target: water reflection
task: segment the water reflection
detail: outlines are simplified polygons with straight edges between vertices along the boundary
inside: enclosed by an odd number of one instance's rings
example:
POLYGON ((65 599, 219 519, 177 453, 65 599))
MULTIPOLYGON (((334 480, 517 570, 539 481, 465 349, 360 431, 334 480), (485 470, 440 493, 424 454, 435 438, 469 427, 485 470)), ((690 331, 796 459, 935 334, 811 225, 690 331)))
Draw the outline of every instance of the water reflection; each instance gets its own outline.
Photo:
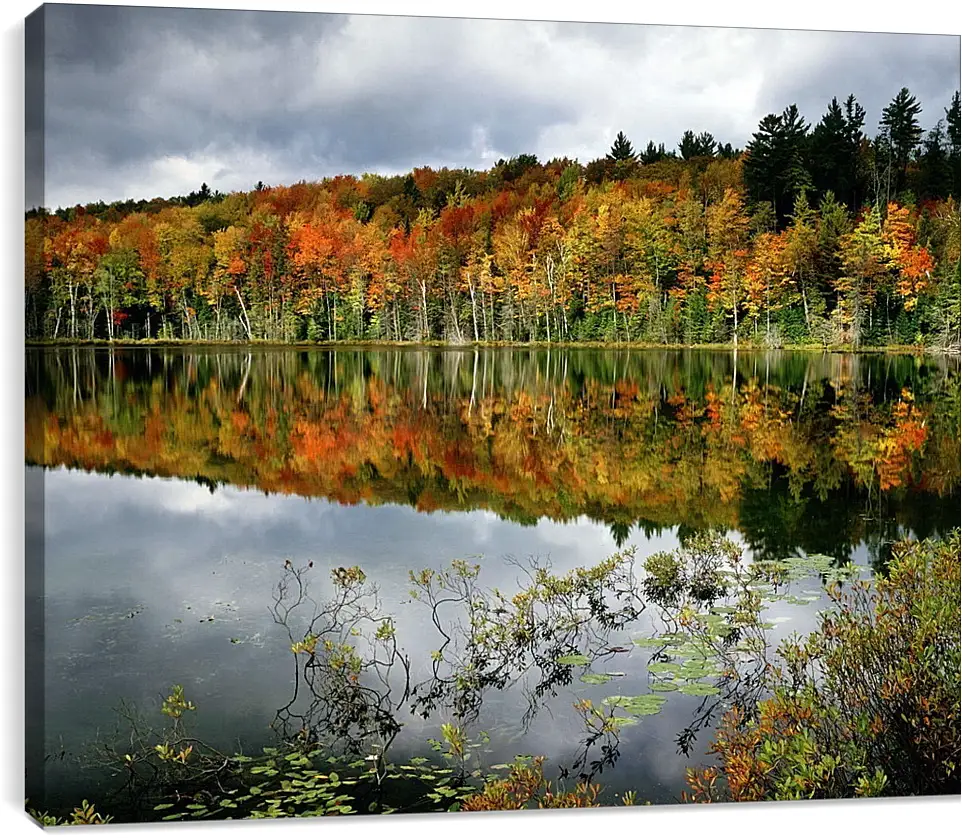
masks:
MULTIPOLYGON (((45 752, 73 756, 114 727, 120 697, 149 709, 177 682, 198 705, 197 731, 215 747, 232 750, 240 737, 248 748, 299 735, 360 753, 377 740, 380 748, 427 756, 440 723, 455 721, 492 734, 493 761, 519 753, 546 754, 554 771, 604 775, 613 794, 631 787, 657 803, 677 799, 687 765, 700 755, 699 737, 715 722, 713 699, 677 696, 646 723, 595 736, 573 704, 613 693, 613 685, 584 683, 557 658, 580 653, 600 661, 627 696, 646 690, 649 654, 631 643, 650 618, 628 599, 608 602, 609 617, 500 657, 471 633, 463 604, 473 598, 458 588, 454 603, 411 602, 410 570, 449 568, 453 558, 482 566, 478 584, 512 596, 542 566, 558 577, 634 546, 642 558, 712 528, 726 531, 758 558, 814 552, 865 563, 883 561, 887 543, 900 534, 934 535, 959 525, 959 365, 936 359, 785 354, 732 356, 718 353, 478 352, 107 351, 78 349, 27 352, 27 465, 45 477, 45 752), (390 655, 382 642, 357 689, 347 689, 301 657, 293 672, 289 646, 305 637, 312 612, 305 606, 278 621, 276 585, 309 562, 318 580, 337 568, 361 567, 379 591, 368 629, 388 617, 400 645, 390 655)), ((42 799, 71 805, 110 789, 66 758, 47 760, 42 799)), ((787 629, 810 629, 816 604, 777 612, 787 629)))
MULTIPOLYGON (((197 737, 226 754, 241 743, 246 753, 280 739, 318 745, 342 755, 395 754, 395 759, 432 755, 425 742, 446 722, 491 737, 491 764, 520 752, 548 754, 552 771, 594 777, 602 771, 611 794, 633 787, 655 802, 676 800, 688 760, 678 753, 677 731, 705 727, 716 700, 677 698, 651 725, 603 730, 571 707, 587 698, 648 689, 648 652, 630 641, 649 629, 632 564, 611 565, 604 577, 578 574, 584 553, 558 550, 549 568, 550 534, 530 560, 484 556, 484 569, 447 563, 429 549, 409 567, 436 567, 440 573, 411 579, 400 564, 371 560, 364 584, 337 587, 328 578, 345 572, 324 548, 337 538, 313 538, 307 565, 284 559, 272 531, 258 534, 259 523, 272 517, 280 529, 319 505, 294 498, 271 498, 231 489, 223 494, 221 551, 201 561, 205 541, 195 538, 209 511, 190 502, 212 497, 196 486, 178 504, 144 508, 172 484, 56 472, 49 475, 52 506, 62 509, 52 540, 48 624, 48 753, 66 747, 86 760, 81 774, 73 760, 48 765, 48 806, 97 793, 116 813, 134 819, 150 815, 153 800, 138 786, 139 809, 117 793, 108 776, 90 773, 90 745, 108 742, 118 755, 131 748, 125 729, 109 736, 117 721, 112 711, 121 698, 153 715, 168 684, 181 683, 197 706, 197 737), (104 501, 114 512, 98 521, 108 529, 120 522, 118 543, 81 568, 74 536, 89 526, 91 510, 104 501), (593 672, 616 672, 617 685, 579 681, 582 666, 562 662, 570 654, 591 659, 593 672), (513 599, 516 590, 539 588, 546 594, 535 614, 513 599), (291 645, 314 636, 316 655, 296 654, 291 672, 291 645), (168 548, 155 556, 144 547, 162 540, 168 548), (584 580, 567 591, 556 583, 568 578, 584 580), (260 554, 259 538, 273 544, 274 553, 260 554), (506 633, 492 636, 494 625, 504 625, 506 633), (105 484, 95 502, 95 480, 105 484), (530 625, 531 637, 514 633, 530 625), (410 586, 422 594, 412 602, 410 586)), ((330 533, 355 538, 356 530, 336 523, 359 510, 324 504, 318 509, 335 517, 330 533)), ((597 537, 603 556, 614 549, 604 527, 586 522, 582 526, 597 537)), ((430 518, 463 528, 470 516, 457 513, 430 518)), ((499 522, 509 537, 517 531, 535 545, 534 531, 499 522)), ((420 516, 411 510, 400 510, 413 526, 420 516)))
POLYGON ((844 556, 864 540, 876 550, 906 529, 925 536, 949 530, 958 520, 959 461, 959 364, 948 359, 791 353, 741 354, 694 352, 411 351, 259 352, 104 351, 72 349, 29 352, 27 382, 27 463, 117 473, 181 477, 211 487, 231 485, 357 504, 405 504, 421 511, 483 509, 520 524, 588 518, 608 525, 617 544, 625 542, 633 528, 647 534, 678 526, 695 531, 718 526, 740 531, 757 554, 776 557, 799 549, 844 556))

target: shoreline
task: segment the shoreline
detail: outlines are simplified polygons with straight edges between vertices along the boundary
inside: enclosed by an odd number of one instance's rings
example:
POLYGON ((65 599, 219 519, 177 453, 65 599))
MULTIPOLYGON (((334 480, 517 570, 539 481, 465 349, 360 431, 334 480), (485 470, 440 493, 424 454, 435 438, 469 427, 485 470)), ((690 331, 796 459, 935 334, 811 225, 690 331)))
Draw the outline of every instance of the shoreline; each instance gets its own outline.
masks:
POLYGON ((749 344, 737 345, 730 343, 688 344, 663 344, 640 342, 557 342, 489 341, 454 343, 439 341, 303 341, 291 342, 262 340, 242 341, 170 339, 120 339, 111 341, 106 339, 25 339, 24 348, 75 347, 125 348, 163 348, 186 347, 292 349, 353 349, 357 350, 384 349, 415 350, 419 349, 464 350, 492 349, 623 350, 716 351, 756 353, 785 352, 866 354, 931 355, 960 357, 959 347, 942 348, 912 345, 867 346, 855 347, 843 344, 804 344, 775 347, 767 347, 749 344))

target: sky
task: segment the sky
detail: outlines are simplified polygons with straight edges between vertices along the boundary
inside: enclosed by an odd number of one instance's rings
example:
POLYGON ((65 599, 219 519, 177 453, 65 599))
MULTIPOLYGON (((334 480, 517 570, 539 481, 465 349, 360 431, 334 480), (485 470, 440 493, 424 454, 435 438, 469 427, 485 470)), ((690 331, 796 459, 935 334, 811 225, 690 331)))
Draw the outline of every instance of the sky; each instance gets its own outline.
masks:
POLYGON ((923 103, 922 124, 928 129, 942 116, 961 81, 958 36, 545 22, 48 4, 43 38, 45 167, 43 203, 51 208, 89 202, 186 194, 204 182, 223 192, 251 189, 255 183, 284 184, 342 173, 400 173, 422 165, 487 169, 499 159, 530 152, 543 160, 564 156, 586 162, 604 155, 621 129, 639 150, 651 140, 674 148, 684 130, 709 131, 720 141, 744 148, 761 118, 794 102, 813 125, 832 98, 854 94, 867 111, 866 130, 874 134, 882 108, 905 85, 923 103))

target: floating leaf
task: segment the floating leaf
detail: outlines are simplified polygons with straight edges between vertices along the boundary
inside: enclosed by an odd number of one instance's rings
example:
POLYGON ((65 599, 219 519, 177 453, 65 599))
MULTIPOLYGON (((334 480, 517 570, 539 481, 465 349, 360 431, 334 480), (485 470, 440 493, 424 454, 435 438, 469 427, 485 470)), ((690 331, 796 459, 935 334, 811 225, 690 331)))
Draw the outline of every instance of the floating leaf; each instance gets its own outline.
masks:
POLYGON ((653 715, 659 712, 666 700, 664 697, 648 694, 640 696, 612 696, 604 700, 603 704, 622 708, 633 715, 653 715))
POLYGON ((701 683, 690 683, 679 687, 678 691, 683 694, 691 696, 706 696, 719 694, 720 690, 713 685, 701 683))
POLYGON ((560 657, 556 659, 556 663, 563 665, 585 665, 590 663, 590 659, 584 655, 576 653, 560 657))
POLYGON ((640 638, 635 638, 632 642, 636 645, 643 648, 657 648, 666 645, 664 640, 658 637, 642 637, 640 638))
POLYGON ((586 673, 580 677, 581 682, 592 685, 597 685, 605 683, 611 680, 611 676, 607 674, 595 673, 586 673))

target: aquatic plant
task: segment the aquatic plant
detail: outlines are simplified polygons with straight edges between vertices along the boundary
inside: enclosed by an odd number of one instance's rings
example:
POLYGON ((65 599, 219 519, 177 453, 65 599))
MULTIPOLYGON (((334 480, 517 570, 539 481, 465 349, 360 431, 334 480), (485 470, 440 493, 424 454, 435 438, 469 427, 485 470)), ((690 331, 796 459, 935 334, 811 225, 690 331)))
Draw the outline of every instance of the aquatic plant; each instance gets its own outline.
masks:
POLYGON ((40 812, 27 805, 26 812, 43 827, 54 826, 91 825, 110 823, 114 819, 110 816, 102 815, 96 811, 95 805, 84 799, 81 805, 77 807, 66 817, 58 817, 45 812, 40 812))

